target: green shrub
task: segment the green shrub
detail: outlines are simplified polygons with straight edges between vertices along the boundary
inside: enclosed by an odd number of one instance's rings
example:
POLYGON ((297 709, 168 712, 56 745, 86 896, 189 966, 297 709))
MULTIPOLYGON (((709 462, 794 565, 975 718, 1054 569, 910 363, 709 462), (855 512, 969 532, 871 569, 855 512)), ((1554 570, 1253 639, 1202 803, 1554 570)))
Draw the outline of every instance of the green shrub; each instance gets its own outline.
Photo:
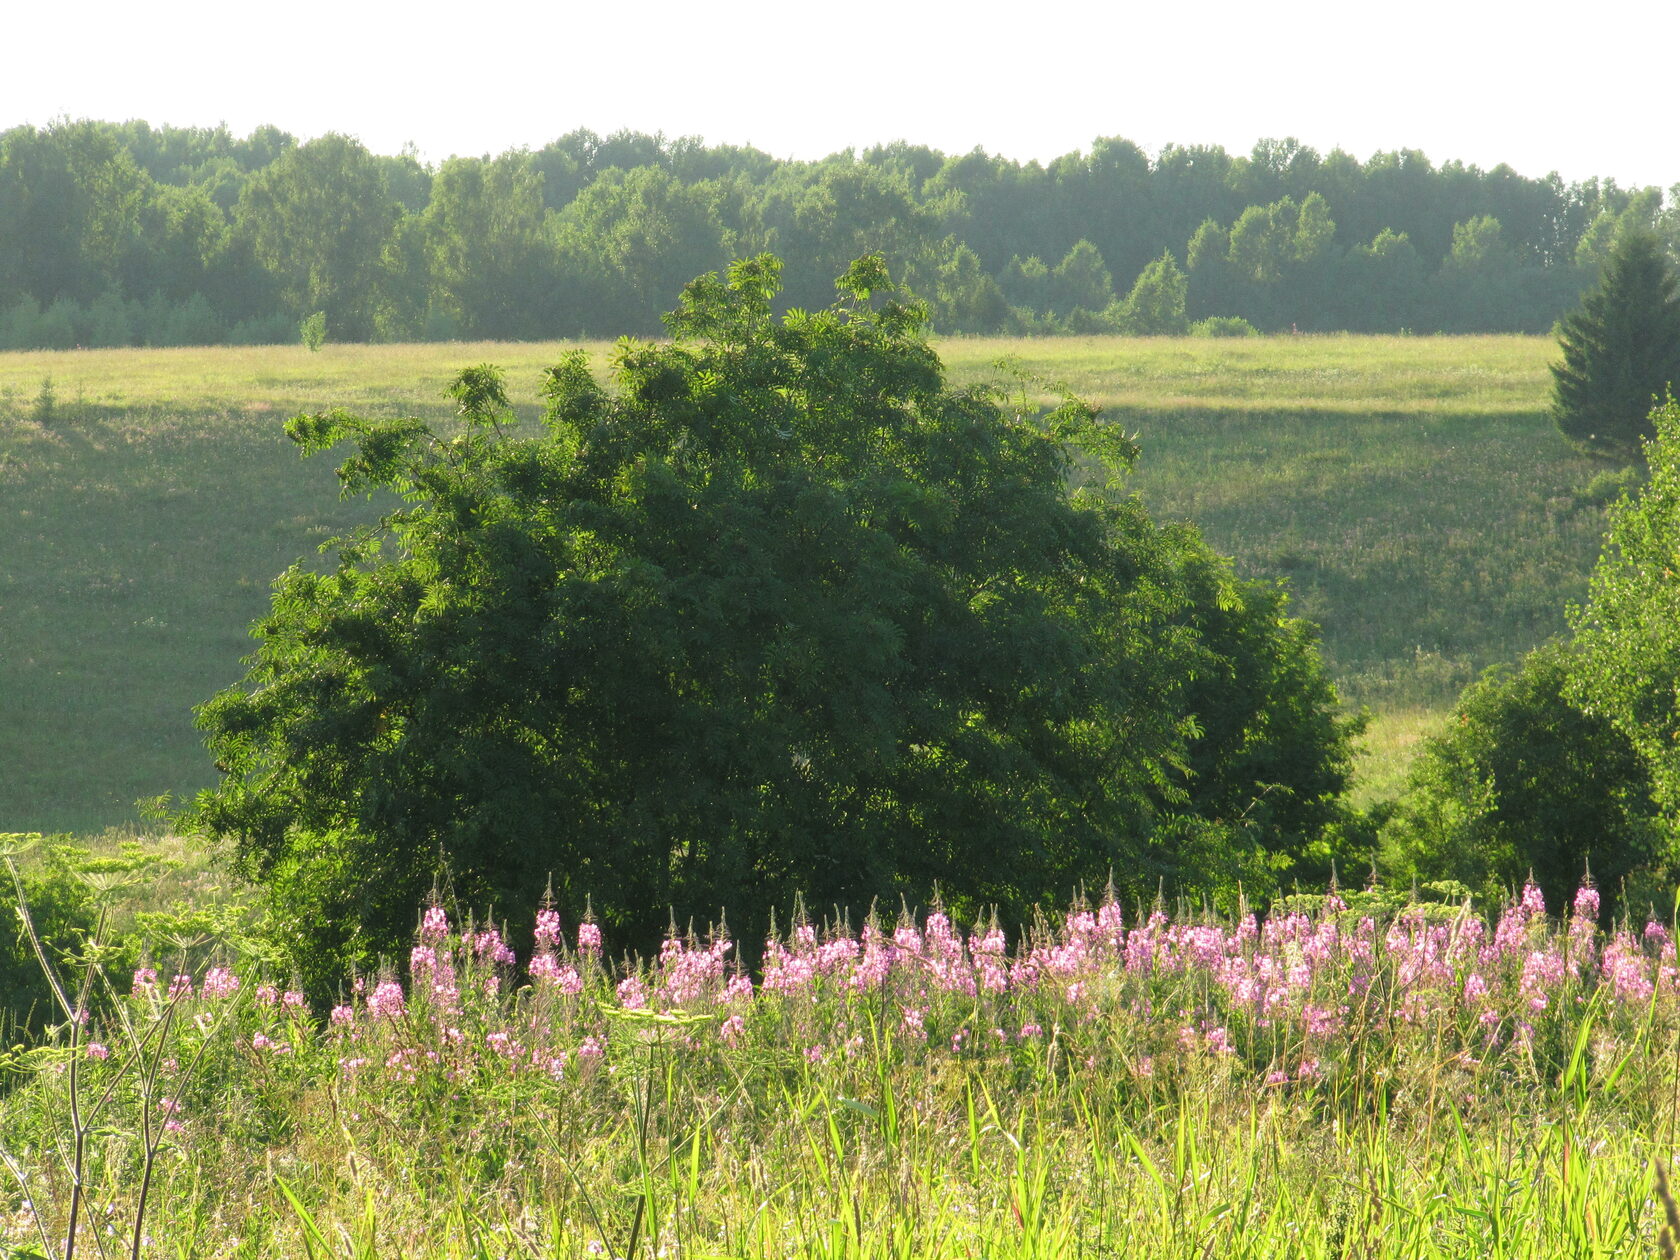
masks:
POLYGON ((327 334, 325 311, 316 311, 305 317, 298 326, 301 343, 312 352, 320 350, 325 343, 327 334))
POLYGON ((1584 709, 1568 693, 1581 654, 1569 644, 1556 640, 1533 651, 1516 671, 1491 671, 1464 692, 1444 733, 1428 741, 1411 774, 1407 789, 1382 833, 1384 864, 1398 879, 1455 879, 1492 903, 1531 875, 1553 907, 1563 904, 1589 871, 1602 890, 1604 914, 1612 914, 1625 887, 1637 905, 1653 880, 1666 871, 1670 855, 1646 763, 1628 738, 1607 716, 1584 709))
POLYGON ((76 870, 76 859, 85 852, 58 841, 45 844, 26 869, 19 869, 16 882, 0 867, 0 1024, 9 1036, 35 1037, 45 1025, 62 1019, 26 928, 23 907, 48 958, 57 966, 68 952, 78 951, 96 927, 98 914, 94 894, 76 870))
MULTIPOLYGON (((370 421, 339 411, 295 418, 287 431, 307 450, 354 446, 340 474, 349 490, 395 490, 407 503, 365 536, 342 543, 334 573, 296 566, 280 579, 245 682, 202 707, 199 720, 227 777, 191 814, 265 883, 307 966, 330 986, 347 962, 399 951, 441 866, 464 904, 525 918, 551 880, 560 908, 576 914, 587 901, 634 944, 654 947, 671 914, 704 922, 751 887, 765 912, 802 894, 823 908, 943 894, 955 910, 1028 919, 1038 902, 1114 876, 1131 893, 1226 894, 1328 866, 1316 844, 1348 774, 1348 738, 1308 632, 1287 617, 1277 589, 1238 582, 1189 528, 1157 526, 1120 479, 1137 448, 1073 397, 1046 417, 1020 418, 993 390, 953 388, 923 334, 920 306, 897 300, 878 257, 853 264, 831 309, 774 315, 779 263, 766 255, 687 286, 667 345, 621 342, 611 391, 597 383, 581 350, 549 371, 543 432, 521 435, 495 368, 467 368, 453 387, 465 428, 440 436, 419 420, 370 421), (1106 485, 1069 492, 1075 449, 1111 473, 1106 485)), ((750 947, 764 924, 734 923, 750 947)))
POLYGON ((1189 334, 1195 337, 1212 338, 1258 337, 1258 330, 1247 319, 1233 316, 1212 316, 1192 322, 1189 327, 1189 334))

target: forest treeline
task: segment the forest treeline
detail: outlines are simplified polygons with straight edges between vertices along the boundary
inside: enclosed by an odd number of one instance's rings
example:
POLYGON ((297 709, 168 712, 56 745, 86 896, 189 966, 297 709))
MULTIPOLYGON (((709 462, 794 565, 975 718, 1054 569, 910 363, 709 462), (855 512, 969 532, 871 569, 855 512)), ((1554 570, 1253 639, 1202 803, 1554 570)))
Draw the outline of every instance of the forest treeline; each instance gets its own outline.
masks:
POLYGON ((143 122, 67 121, 0 132, 0 349, 295 341, 300 318, 323 311, 331 340, 539 339, 658 331, 660 312, 687 278, 768 249, 786 260, 784 303, 821 308, 849 260, 877 251, 928 305, 937 331, 977 333, 1209 331, 1543 332, 1576 303, 1623 225, 1649 227, 1680 258, 1680 190, 1622 189, 1612 180, 1563 181, 1430 159, 1418 151, 1322 155, 1292 140, 1263 140, 1246 156, 1215 146, 1169 147, 1154 157, 1116 137, 1043 165, 975 152, 953 156, 905 142, 808 161, 780 160, 755 149, 635 133, 572 132, 541 148, 425 165, 411 152, 382 156, 339 134, 304 142, 271 126, 239 139, 224 128, 155 128, 143 122))

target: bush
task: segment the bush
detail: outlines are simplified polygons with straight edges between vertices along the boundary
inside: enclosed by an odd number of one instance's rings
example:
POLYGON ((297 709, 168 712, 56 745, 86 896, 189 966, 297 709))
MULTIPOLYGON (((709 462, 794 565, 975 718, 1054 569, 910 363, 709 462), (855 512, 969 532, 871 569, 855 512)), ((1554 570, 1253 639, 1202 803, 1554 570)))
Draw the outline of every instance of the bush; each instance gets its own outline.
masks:
MULTIPOLYGON (((60 839, 45 842, 26 869, 9 870, 0 865, 0 1035, 33 1038, 47 1025, 64 1020, 25 927, 23 907, 50 962, 63 973, 61 965, 67 955, 79 952, 95 931, 99 918, 96 897, 80 871, 87 852, 60 839)), ((113 974, 132 963, 138 951, 130 947, 115 950, 108 959, 113 974)), ((14 843, 21 837, 7 836, 0 839, 14 843)))
MULTIPOLYGON (((546 886, 574 916, 586 903, 635 944, 654 946, 672 916, 704 922, 748 887, 763 911, 796 898, 864 913, 873 898, 925 900, 938 887, 954 910, 1029 919, 1038 900, 1114 877, 1128 893, 1258 891, 1307 860, 1347 773, 1348 737, 1305 631, 1287 618, 1277 590, 1238 583, 1187 528, 1159 529, 1120 484, 1069 494, 1072 447, 1119 473, 1136 449, 1076 398, 1033 420, 1000 407, 993 392, 949 388, 915 305, 898 302, 877 258, 853 264, 834 308, 772 316, 779 264, 765 256, 687 286, 666 346, 621 342, 609 393, 576 351, 548 373, 544 433, 520 437, 496 370, 468 368, 453 386, 466 429, 439 435, 417 420, 367 421, 338 411, 294 419, 287 430, 307 451, 354 443, 340 474, 348 491, 394 490, 407 501, 375 531, 341 543, 335 573, 295 567, 281 578, 246 680, 199 711, 225 779, 189 816, 264 882, 309 974, 330 985, 345 964, 403 948, 418 904, 441 876, 463 903, 526 918, 546 886)), ((747 943, 762 939, 763 920, 732 925, 747 943)))
POLYGON ((1612 914, 1626 886, 1638 901, 1667 869, 1669 854, 1646 763, 1627 737, 1608 717, 1580 706, 1570 695, 1572 680, 1583 665, 1578 649, 1559 640, 1534 650, 1516 671, 1491 671, 1464 692, 1443 733, 1427 741, 1393 817, 1383 831, 1384 865, 1400 879, 1460 881, 1492 905, 1531 876, 1552 906, 1564 905, 1588 871, 1603 890, 1602 912, 1612 914))
POLYGON ((1189 334, 1196 337, 1215 338, 1250 337, 1259 336, 1258 331, 1247 319, 1231 316, 1212 316, 1193 322, 1189 327, 1189 334))

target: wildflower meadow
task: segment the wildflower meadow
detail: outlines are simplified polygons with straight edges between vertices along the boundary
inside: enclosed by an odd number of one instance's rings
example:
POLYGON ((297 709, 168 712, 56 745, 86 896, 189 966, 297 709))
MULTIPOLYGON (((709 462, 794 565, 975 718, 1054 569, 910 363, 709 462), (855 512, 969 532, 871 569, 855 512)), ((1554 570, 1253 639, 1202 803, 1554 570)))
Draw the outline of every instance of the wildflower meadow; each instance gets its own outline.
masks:
POLYGON ((655 960, 614 959, 598 925, 539 911, 528 956, 515 954, 506 928, 426 907, 406 966, 347 980, 340 994, 305 994, 247 958, 108 974, 95 947, 57 971, 64 1017, 43 1044, 6 1059, 0 1235, 11 1256, 618 1257, 743 1256, 1624 1256, 1653 1254, 1663 1216, 1655 1179, 1673 1153, 1680 1086, 1680 965, 1669 920, 1601 924, 1595 889, 1551 909, 1531 885, 1490 919, 1466 903, 1399 898, 1379 890, 1286 898, 1263 917, 1083 903, 1012 942, 994 922, 959 927, 943 912, 820 924, 801 915, 766 942, 760 968, 743 970, 727 933, 671 933, 655 960))

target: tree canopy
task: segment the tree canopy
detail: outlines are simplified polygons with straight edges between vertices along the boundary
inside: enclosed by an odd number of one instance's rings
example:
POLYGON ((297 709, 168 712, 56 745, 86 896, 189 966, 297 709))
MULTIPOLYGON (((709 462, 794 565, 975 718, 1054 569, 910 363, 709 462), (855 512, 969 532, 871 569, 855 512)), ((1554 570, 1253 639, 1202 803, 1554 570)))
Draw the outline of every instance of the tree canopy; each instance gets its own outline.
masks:
POLYGON ((1680 258, 1680 208, 1660 191, 1480 169, 1402 149, 1361 160, 1341 151, 1322 155, 1292 140, 1261 140, 1250 154, 1172 145, 1153 158, 1117 136, 1044 164, 900 143, 803 162, 661 134, 570 132, 539 149, 423 166, 412 152, 378 156, 344 135, 299 141, 271 127, 241 139, 226 130, 65 121, 0 132, 0 348, 291 340, 302 317, 321 310, 336 339, 389 341, 460 336, 530 339, 658 331, 660 314, 682 280, 742 255, 773 249, 787 260, 783 305, 823 306, 830 277, 854 256, 877 251, 925 301, 940 333, 1127 331, 1126 297, 1167 252, 1188 272, 1187 319, 1240 316, 1266 331, 1545 331, 1577 302, 1614 240, 1630 226, 1652 231, 1680 258))
POLYGON ((1600 283, 1563 322, 1560 333, 1561 361, 1551 365, 1554 382, 1552 413, 1560 429, 1573 443, 1591 452, 1629 460, 1640 457, 1642 442, 1652 435, 1651 408, 1680 381, 1680 292, 1657 239, 1648 232, 1630 230, 1622 234, 1606 261, 1600 283))
POLYGON ((1672 844, 1674 820, 1680 819, 1680 578, 1677 574, 1676 540, 1680 538, 1680 405, 1671 397, 1649 415, 1653 435, 1645 447, 1651 477, 1640 493, 1613 506, 1606 544, 1593 573, 1588 602, 1571 616, 1584 664, 1576 675, 1572 694, 1578 703, 1613 722, 1643 755, 1658 799, 1668 814, 1672 844))
POLYGON ((277 912, 323 970, 399 947, 439 873, 469 905, 520 911, 551 890, 575 914, 586 904, 633 939, 653 941, 671 913, 706 921, 727 906, 737 930, 793 897, 862 914, 874 899, 928 898, 1024 920, 1038 901, 1113 878, 1128 892, 1218 893, 1329 873, 1349 761, 1349 737, 1307 628, 1289 619, 1277 586, 1240 582, 1188 527, 1158 527, 1121 482, 1136 448, 1076 397, 1045 413, 992 389, 953 389, 923 335, 924 311, 893 287, 878 255, 851 265, 831 308, 774 314, 779 264, 763 255, 687 285, 664 345, 621 341, 605 388, 578 350, 547 372, 541 432, 519 425, 495 368, 468 368, 455 383, 460 432, 333 411, 293 419, 287 432, 308 452, 348 443, 345 492, 394 491, 403 503, 370 532, 338 542, 332 572, 296 565, 280 578, 245 680, 202 706, 199 719, 225 777, 190 813, 273 889, 277 912), (1071 492, 1075 460, 1108 473, 1071 492))

